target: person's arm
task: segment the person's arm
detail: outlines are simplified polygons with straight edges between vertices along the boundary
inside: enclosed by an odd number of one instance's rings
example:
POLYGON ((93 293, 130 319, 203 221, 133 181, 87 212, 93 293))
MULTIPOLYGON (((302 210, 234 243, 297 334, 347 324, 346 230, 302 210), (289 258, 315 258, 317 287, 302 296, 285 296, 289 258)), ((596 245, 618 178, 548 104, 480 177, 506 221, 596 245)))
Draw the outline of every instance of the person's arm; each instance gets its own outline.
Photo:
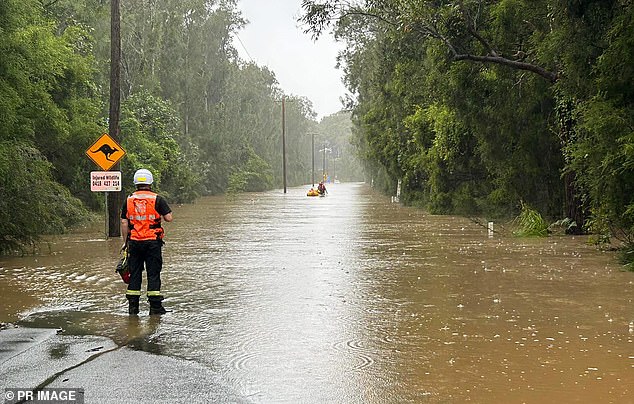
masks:
POLYGON ((162 196, 157 196, 157 210, 163 220, 167 222, 171 222, 173 219, 172 211, 167 202, 162 196))
POLYGON ((129 223, 127 218, 125 219, 121 219, 120 224, 120 231, 123 242, 122 251, 127 245, 127 244, 129 233, 129 223))
POLYGON ((122 206, 120 221, 120 233, 123 241, 122 250, 127 246, 128 239, 130 230, 129 226, 129 222, 127 218, 127 200, 122 206))

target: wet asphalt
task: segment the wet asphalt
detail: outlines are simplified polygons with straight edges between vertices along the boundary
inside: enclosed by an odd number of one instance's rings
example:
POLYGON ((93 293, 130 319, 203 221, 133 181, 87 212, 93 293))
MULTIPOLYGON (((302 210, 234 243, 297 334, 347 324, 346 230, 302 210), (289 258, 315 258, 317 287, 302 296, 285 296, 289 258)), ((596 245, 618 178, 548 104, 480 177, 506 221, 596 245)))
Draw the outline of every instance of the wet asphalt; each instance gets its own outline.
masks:
POLYGON ((126 345, 120 346, 106 337, 66 335, 58 329, 42 328, 28 328, 5 324, 0 331, 0 391, 3 395, 2 403, 21 402, 15 398, 9 400, 14 389, 36 391, 42 389, 82 389, 84 396, 74 401, 89 403, 203 403, 217 402, 246 403, 249 399, 236 395, 228 386, 224 386, 212 371, 194 362, 145 352, 126 345))

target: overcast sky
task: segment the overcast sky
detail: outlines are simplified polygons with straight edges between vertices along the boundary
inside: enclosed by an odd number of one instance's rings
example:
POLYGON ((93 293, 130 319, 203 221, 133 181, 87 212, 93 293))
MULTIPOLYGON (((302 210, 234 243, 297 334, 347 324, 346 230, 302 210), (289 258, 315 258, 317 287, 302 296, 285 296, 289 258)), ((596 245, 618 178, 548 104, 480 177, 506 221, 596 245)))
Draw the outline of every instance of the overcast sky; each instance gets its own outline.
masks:
POLYGON ((310 35, 304 34, 297 21, 301 11, 301 0, 239 0, 238 6, 249 23, 244 30, 240 31, 234 45, 243 59, 250 60, 261 66, 267 66, 274 72, 279 83, 285 93, 306 97, 311 100, 319 119, 343 109, 339 98, 347 93, 341 79, 343 73, 335 68, 337 51, 342 46, 335 43, 331 36, 324 35, 316 42, 311 39, 310 35))

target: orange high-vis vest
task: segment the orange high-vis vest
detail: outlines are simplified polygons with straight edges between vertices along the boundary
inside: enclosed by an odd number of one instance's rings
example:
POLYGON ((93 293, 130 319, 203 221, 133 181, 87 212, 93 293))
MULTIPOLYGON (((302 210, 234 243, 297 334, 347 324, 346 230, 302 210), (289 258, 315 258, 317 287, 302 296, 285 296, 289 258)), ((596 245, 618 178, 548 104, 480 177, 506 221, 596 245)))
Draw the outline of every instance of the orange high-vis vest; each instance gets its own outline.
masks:
POLYGON ((130 239, 135 241, 154 240, 159 240, 163 238, 164 231, 161 225, 161 217, 156 208, 156 204, 157 194, 147 190, 141 190, 135 192, 127 198, 127 216, 131 226, 130 231, 130 239))

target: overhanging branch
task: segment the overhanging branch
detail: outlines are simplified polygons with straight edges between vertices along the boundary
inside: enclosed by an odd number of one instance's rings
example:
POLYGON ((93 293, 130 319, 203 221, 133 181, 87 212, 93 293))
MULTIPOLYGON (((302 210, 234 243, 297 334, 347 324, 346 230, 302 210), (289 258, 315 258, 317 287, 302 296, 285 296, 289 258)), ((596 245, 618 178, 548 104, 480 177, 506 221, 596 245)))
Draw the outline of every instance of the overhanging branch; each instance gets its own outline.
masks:
POLYGON ((340 15, 339 19, 344 19, 345 17, 352 16, 359 16, 370 17, 383 22, 389 25, 394 26, 398 26, 398 24, 383 17, 377 14, 375 14, 367 12, 355 10, 348 10, 340 15))
POLYGON ((559 77, 558 74, 538 66, 529 63, 516 61, 497 56, 480 56, 468 54, 458 54, 453 56, 452 60, 457 61, 466 60, 485 63, 492 63, 506 66, 521 70, 529 71, 539 75, 553 83, 557 81, 559 77))
POLYGON ((51 1, 46 4, 45 4, 42 2, 43 9, 44 7, 45 9, 50 7, 56 4, 59 0, 53 0, 51 1))
MULTIPOLYGON (((436 27, 434 21, 411 21, 406 27, 414 30, 425 36, 442 41, 451 53, 453 61, 470 61, 482 63, 491 63, 537 74, 554 84, 559 78, 558 73, 546 69, 537 65, 507 58, 501 56, 487 39, 483 37, 474 25, 475 19, 471 17, 461 1, 459 2, 462 12, 466 14, 465 25, 468 34, 477 41, 485 48, 488 55, 482 56, 465 53, 448 38, 443 35, 441 30, 436 27)), ((337 2, 315 5, 311 0, 303 0, 302 7, 307 10, 307 14, 303 19, 310 27, 308 31, 312 31, 314 35, 318 35, 323 30, 324 26, 335 20, 340 20, 352 16, 361 16, 375 19, 399 30, 402 25, 386 16, 356 7, 352 7, 350 3, 341 2, 338 11, 335 6, 337 2), (311 21, 316 17, 316 21, 311 21)))

